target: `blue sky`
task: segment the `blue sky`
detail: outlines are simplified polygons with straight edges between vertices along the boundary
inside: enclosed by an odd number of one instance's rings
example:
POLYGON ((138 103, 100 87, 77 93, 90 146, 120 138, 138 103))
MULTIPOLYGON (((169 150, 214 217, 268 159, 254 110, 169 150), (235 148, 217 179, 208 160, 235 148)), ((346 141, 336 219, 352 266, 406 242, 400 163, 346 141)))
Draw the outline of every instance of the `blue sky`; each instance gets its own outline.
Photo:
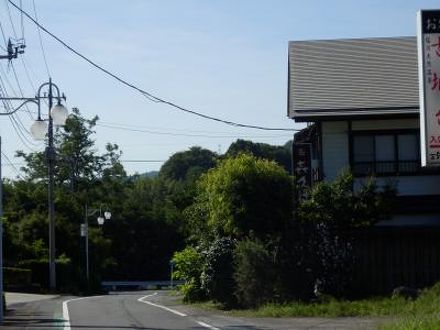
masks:
MULTIPOLYGON (((88 0, 62 1, 34 0, 40 23, 85 55, 131 82, 160 97, 205 114, 237 122, 271 127, 298 128, 302 127, 287 118, 287 46, 289 40, 351 38, 416 35, 416 13, 418 9, 440 8, 438 1, 367 1, 201 0, 88 0)), ((54 81, 68 97, 67 106, 79 108, 85 117, 99 116, 101 125, 96 128, 96 144, 101 151, 106 142, 116 143, 122 148, 124 160, 165 160, 174 153, 196 145, 223 153, 237 138, 282 145, 293 136, 288 132, 267 132, 248 129, 237 129, 182 113, 167 106, 150 102, 139 94, 111 79, 71 53, 42 32, 42 39, 50 73, 54 81), (151 132, 135 132, 106 127, 104 125, 119 126, 151 132)), ((39 86, 48 79, 36 27, 24 18, 24 32, 27 48, 23 58, 12 61, 24 96, 34 96, 34 86, 39 86)), ((0 130, 5 155, 19 168, 19 160, 14 158, 15 150, 42 150, 44 145, 33 141, 23 129, 31 126, 32 120, 27 113, 22 112, 18 115, 22 125, 21 129, 29 141, 23 142, 15 131, 10 118, 0 116, 0 130)), ((13 70, 3 59, 0 63, 0 73, 9 95, 19 94, 13 70)), ((160 169, 161 162, 127 163, 123 163, 129 174, 160 169)), ((0 0, 0 21, 7 37, 14 35, 8 13, 7 0, 0 0)), ((17 35, 21 35, 20 14, 9 5, 17 35)), ((34 15, 32 0, 21 0, 24 10, 34 15)), ((4 175, 11 177, 17 176, 11 165, 6 164, 3 168, 4 175)))

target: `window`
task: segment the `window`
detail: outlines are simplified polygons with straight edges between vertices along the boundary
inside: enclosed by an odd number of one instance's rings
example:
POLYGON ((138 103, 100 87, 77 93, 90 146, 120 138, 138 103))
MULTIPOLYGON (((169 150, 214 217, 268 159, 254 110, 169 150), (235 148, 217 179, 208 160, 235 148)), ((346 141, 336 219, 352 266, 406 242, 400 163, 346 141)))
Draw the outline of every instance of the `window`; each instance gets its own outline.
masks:
POLYGON ((416 132, 400 132, 392 133, 388 132, 378 133, 366 132, 368 133, 353 133, 352 154, 352 168, 354 175, 358 176, 371 175, 379 175, 413 174, 419 171, 420 165, 418 135, 416 132))

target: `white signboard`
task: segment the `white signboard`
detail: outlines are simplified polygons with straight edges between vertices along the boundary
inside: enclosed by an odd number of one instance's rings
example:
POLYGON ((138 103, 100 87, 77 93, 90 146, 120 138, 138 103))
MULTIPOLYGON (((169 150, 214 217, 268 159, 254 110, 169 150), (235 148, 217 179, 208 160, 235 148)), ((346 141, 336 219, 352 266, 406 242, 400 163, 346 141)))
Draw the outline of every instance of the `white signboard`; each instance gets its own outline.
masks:
POLYGON ((440 10, 422 10, 418 12, 418 49, 419 71, 419 76, 420 118, 421 156, 422 166, 440 166, 440 10))

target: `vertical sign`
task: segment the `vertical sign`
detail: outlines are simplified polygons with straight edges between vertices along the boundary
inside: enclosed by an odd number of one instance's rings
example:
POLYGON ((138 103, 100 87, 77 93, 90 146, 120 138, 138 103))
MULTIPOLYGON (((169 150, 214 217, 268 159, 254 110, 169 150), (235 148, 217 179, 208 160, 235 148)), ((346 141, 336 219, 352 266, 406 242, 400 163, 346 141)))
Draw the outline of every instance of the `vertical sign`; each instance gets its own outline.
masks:
POLYGON ((419 81, 420 115, 421 145, 421 160, 422 166, 440 166, 440 10, 422 10, 418 12, 418 47, 419 81))
POLYGON ((311 144, 309 143, 293 143, 293 170, 296 182, 298 189, 297 200, 301 201, 307 198, 307 188, 311 186, 312 182, 312 177, 311 144))

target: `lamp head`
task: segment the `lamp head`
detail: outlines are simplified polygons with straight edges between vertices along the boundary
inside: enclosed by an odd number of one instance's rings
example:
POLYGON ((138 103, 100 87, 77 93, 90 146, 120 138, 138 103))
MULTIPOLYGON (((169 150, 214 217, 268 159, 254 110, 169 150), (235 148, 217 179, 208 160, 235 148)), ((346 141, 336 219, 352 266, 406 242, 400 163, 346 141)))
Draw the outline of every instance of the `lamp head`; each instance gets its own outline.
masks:
POLYGON ((97 218, 98 225, 102 226, 103 225, 105 221, 104 217, 100 216, 97 218))
POLYGON ((61 126, 65 125, 68 115, 68 110, 60 103, 52 107, 51 112, 51 116, 55 125, 60 126, 61 126))
POLYGON ((111 212, 109 211, 105 211, 104 213, 104 217, 107 221, 108 220, 111 218, 111 212))
POLYGON ((30 130, 32 135, 35 140, 44 140, 47 132, 48 132, 48 126, 46 122, 40 119, 38 120, 36 120, 31 126, 30 130))

